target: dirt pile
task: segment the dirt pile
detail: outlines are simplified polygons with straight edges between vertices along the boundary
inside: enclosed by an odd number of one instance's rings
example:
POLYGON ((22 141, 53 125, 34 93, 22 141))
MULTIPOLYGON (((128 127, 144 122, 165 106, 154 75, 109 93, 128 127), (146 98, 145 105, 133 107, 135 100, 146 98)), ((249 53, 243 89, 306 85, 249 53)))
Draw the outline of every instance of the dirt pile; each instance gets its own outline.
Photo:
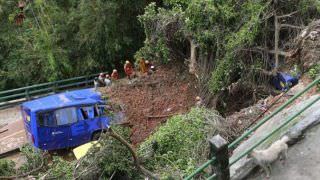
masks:
POLYGON ((195 97, 197 96, 196 79, 188 73, 187 68, 180 64, 169 63, 168 65, 159 66, 154 74, 150 75, 141 75, 130 82, 126 79, 122 79, 117 82, 109 89, 105 88, 101 88, 101 92, 107 95, 113 103, 123 105, 126 119, 132 128, 131 138, 133 145, 141 142, 152 133, 155 128, 162 122, 163 122, 169 117, 173 115, 188 112, 195 103, 195 97))
POLYGON ((300 34, 295 40, 295 46, 293 50, 290 53, 288 60, 292 62, 294 62, 298 64, 302 67, 304 72, 306 71, 312 66, 320 63, 320 19, 309 24, 300 34))

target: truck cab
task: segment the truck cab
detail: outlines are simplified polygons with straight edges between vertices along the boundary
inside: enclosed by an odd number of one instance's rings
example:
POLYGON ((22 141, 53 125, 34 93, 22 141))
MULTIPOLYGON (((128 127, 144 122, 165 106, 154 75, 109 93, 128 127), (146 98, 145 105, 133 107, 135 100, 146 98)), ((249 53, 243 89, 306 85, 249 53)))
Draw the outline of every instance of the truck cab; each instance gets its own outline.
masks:
POLYGON ((23 103, 21 109, 25 127, 29 141, 37 148, 44 150, 54 150, 68 148, 78 146, 86 143, 94 139, 103 131, 109 128, 109 123, 110 119, 106 115, 104 105, 107 103, 101 98, 101 94, 93 89, 84 89, 82 90, 78 90, 52 95, 34 100, 23 103))

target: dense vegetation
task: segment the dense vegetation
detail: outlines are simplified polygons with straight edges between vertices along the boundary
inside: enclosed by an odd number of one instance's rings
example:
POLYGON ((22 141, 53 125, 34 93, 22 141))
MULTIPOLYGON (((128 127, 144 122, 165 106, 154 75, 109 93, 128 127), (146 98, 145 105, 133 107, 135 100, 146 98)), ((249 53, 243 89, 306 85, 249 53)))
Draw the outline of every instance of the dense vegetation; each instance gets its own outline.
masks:
POLYGON ((103 71, 109 71, 115 67, 119 68, 126 59, 132 60, 142 58, 166 62, 172 60, 188 60, 190 71, 206 82, 203 86, 212 93, 217 94, 233 82, 245 82, 249 80, 255 86, 266 80, 264 71, 271 71, 278 68, 285 57, 279 57, 279 53, 269 52, 276 49, 285 50, 291 46, 285 42, 298 34, 302 27, 319 16, 320 3, 316 0, 295 0, 291 1, 253 0, 240 1, 230 0, 223 1, 199 0, 159 0, 154 3, 150 0, 131 1, 127 0, 101 0, 87 1, 65 0, 53 0, 47 1, 41 0, 27 1, 23 13, 25 17, 22 24, 17 24, 17 16, 21 12, 17 5, 19 0, 0 0, 0 89, 6 89, 96 72, 103 71), (279 22, 288 26, 281 26, 277 40, 275 32, 276 25, 275 17, 279 18, 279 22), (291 13, 295 14, 288 16, 280 17, 291 13))
MULTIPOLYGON (((214 94, 221 97, 221 93, 232 83, 236 83, 241 87, 248 86, 253 89, 268 82, 270 75, 275 74, 285 63, 285 59, 290 56, 284 52, 290 50, 293 45, 293 41, 300 31, 314 19, 319 18, 320 2, 315 0, 294 0, 290 1, 254 0, 239 1, 233 0, 216 1, 208 0, 167 0, 164 7, 157 7, 154 3, 146 7, 145 14, 138 17, 145 29, 146 39, 144 43, 144 47, 137 52, 136 57, 146 57, 150 59, 156 59, 164 62, 175 59, 186 59, 189 63, 189 71, 197 76, 203 84, 202 96, 207 97, 214 94)), ((214 98, 205 98, 207 104, 214 98)))
POLYGON ((137 15, 142 14, 147 1, 143 0, 138 1, 124 0, 95 0, 91 1, 79 0, 52 0, 46 1, 42 0, 26 1, 26 5, 23 11, 25 18, 21 25, 16 24, 17 16, 20 12, 18 6, 18 0, 0 0, 0 90, 23 86, 28 84, 32 84, 92 73, 96 73, 100 71, 110 71, 112 68, 117 67, 127 59, 132 59, 135 52, 142 44, 144 37, 143 31, 136 17, 137 15))
MULTIPOLYGON (((295 46, 294 40, 311 21, 320 18, 320 2, 316 0, 161 0, 155 2, 144 0, 79 0, 40 0, 28 1, 23 11, 25 18, 21 25, 16 24, 16 17, 19 13, 16 0, 0 0, 0 89, 6 89, 101 71, 107 71, 122 64, 126 59, 137 60, 143 58, 164 63, 171 61, 186 61, 190 72, 195 75, 199 81, 201 94, 206 105, 217 106, 217 99, 226 98, 225 94, 233 92, 234 89, 248 87, 253 91, 270 80, 271 76, 286 66, 286 62, 295 46)), ((197 166, 205 161, 207 154, 206 138, 218 132, 224 133, 224 129, 219 122, 221 117, 217 113, 198 108, 185 115, 179 115, 171 118, 143 143, 137 147, 139 155, 145 167, 163 178, 179 179, 191 173, 197 166)), ((138 177, 137 173, 141 174, 134 165, 129 150, 120 143, 106 136, 101 142, 102 147, 93 148, 87 157, 76 164, 56 158, 34 175, 40 177, 71 179, 77 177, 98 177, 109 178, 116 173, 120 176, 124 175, 130 178, 138 177)), ((27 172, 41 165, 44 158, 26 147, 23 152, 27 155, 28 165, 22 166, 18 173, 27 172)), ((0 175, 11 175, 15 173, 11 162, 0 160, 0 175)), ((319 75, 319 65, 314 65, 308 72, 313 79, 319 75)), ((128 131, 120 128, 118 132, 129 141, 128 131)), ((292 62, 298 66, 290 66, 299 68, 297 62, 292 62)))

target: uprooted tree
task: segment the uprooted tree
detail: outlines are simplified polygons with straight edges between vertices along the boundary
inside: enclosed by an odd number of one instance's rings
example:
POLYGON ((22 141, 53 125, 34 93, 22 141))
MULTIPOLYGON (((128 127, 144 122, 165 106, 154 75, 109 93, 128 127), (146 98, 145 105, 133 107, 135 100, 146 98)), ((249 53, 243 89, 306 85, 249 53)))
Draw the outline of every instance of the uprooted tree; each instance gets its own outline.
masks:
POLYGON ((293 45, 292 40, 298 35, 305 25, 309 23, 312 19, 320 17, 319 10, 320 5, 319 1, 313 0, 285 0, 281 1, 275 0, 246 0, 242 1, 228 0, 173 0, 175 1, 164 0, 165 7, 158 7, 153 3, 146 7, 145 14, 139 17, 140 21, 144 26, 146 37, 144 45, 136 54, 136 59, 141 57, 158 60, 164 62, 171 60, 185 59, 188 63, 189 71, 197 76, 203 88, 202 97, 205 97, 205 103, 216 106, 217 100, 223 97, 221 93, 226 92, 227 86, 231 92, 235 86, 228 86, 234 83, 256 89, 269 80, 270 76, 275 75, 284 63, 284 59, 290 56, 290 51, 293 45), (210 97, 211 92, 216 95, 210 97))

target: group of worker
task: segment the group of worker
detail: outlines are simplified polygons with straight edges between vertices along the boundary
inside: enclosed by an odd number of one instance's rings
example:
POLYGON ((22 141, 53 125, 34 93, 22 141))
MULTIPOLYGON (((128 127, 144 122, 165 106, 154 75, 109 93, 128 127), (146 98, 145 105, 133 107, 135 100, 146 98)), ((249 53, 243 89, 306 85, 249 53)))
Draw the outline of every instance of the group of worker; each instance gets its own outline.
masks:
MULTIPOLYGON (((117 70, 115 69, 114 69, 111 75, 103 73, 100 73, 99 76, 94 79, 94 86, 96 90, 98 88, 96 87, 101 87, 105 86, 107 87, 111 86, 112 82, 119 79, 119 75, 117 70)), ((155 70, 154 66, 147 60, 145 60, 142 58, 139 62, 139 68, 141 73, 144 74, 148 74, 148 75, 152 74, 155 70)), ((130 61, 127 60, 124 65, 124 71, 128 79, 130 80, 136 76, 133 65, 132 65, 130 61)))

